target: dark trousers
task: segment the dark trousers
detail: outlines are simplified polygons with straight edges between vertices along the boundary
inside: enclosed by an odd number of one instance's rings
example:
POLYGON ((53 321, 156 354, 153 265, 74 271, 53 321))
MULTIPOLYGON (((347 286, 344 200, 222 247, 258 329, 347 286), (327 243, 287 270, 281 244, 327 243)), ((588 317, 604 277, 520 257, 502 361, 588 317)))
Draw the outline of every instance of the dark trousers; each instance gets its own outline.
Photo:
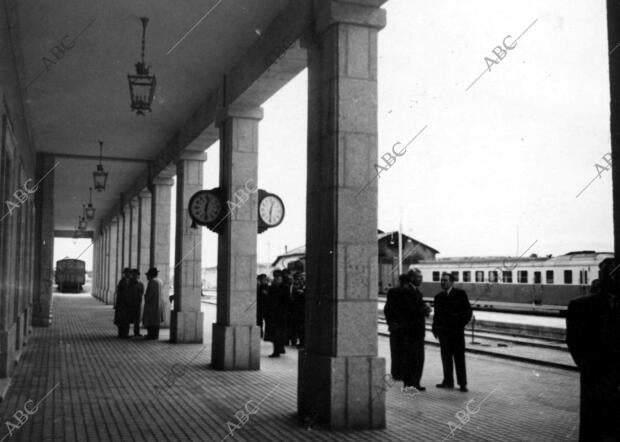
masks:
POLYGON ((133 328, 134 332, 134 336, 139 336, 140 334, 140 323, 139 319, 137 320, 135 320, 133 324, 134 324, 133 328))
POLYGON ((420 386, 421 379, 423 372, 424 361, 425 357, 424 346, 424 337, 418 338, 412 340, 409 346, 409 357, 411 361, 409 365, 410 369, 405 374, 404 382, 408 386, 420 386))
POLYGON ((448 385, 454 385, 453 368, 453 360, 456 371, 458 385, 464 386, 467 384, 465 357, 465 337, 463 332, 456 334, 445 334, 439 336, 441 358, 443 367, 444 377, 443 382, 448 385))
POLYGON ((128 324, 124 324, 126 325, 119 325, 117 326, 118 330, 118 337, 121 338, 126 338, 128 337, 130 325, 128 324))
POLYGON ((390 335, 389 340, 390 344, 391 366, 391 375, 394 380, 403 380, 402 365, 402 359, 404 355, 403 343, 403 339, 401 335, 398 330, 393 330, 395 331, 390 331, 390 335))
POLYGON ((148 326, 147 328, 146 326, 147 332, 147 339, 154 339, 152 340, 158 339, 160 326, 148 326))
POLYGON ((286 352, 284 347, 287 340, 288 330, 286 322, 275 325, 275 334, 273 343, 274 345, 274 354, 282 354, 286 352))

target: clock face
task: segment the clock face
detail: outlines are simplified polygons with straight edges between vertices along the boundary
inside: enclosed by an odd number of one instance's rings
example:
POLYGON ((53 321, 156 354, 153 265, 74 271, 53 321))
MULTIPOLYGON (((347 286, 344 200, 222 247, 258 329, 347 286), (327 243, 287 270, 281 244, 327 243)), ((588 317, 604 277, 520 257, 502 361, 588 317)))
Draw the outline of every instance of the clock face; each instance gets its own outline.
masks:
POLYGON ((259 215, 262 221, 269 227, 274 227, 282 222, 284 215, 284 206, 281 200, 277 195, 269 194, 259 202, 259 215))
POLYGON ((191 216, 197 223, 205 225, 213 222, 218 219, 218 218, 222 212, 222 205, 220 200, 216 194, 210 191, 200 191, 192 196, 189 203, 189 211, 191 216))

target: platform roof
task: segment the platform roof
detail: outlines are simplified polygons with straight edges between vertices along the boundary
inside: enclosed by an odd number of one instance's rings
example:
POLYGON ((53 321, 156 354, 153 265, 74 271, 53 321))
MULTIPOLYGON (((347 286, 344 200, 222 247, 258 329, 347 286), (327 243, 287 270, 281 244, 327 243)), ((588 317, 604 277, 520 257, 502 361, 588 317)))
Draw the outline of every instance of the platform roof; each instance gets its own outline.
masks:
MULTIPOLYGON (((268 28, 290 3, 285 0, 186 1, 180 2, 157 0, 143 1, 42 0, 17 2, 17 41, 12 42, 16 56, 30 135, 36 151, 56 153, 59 164, 55 170, 55 230, 70 230, 74 228, 83 203, 88 202, 88 187, 92 185, 92 173, 96 166, 99 152, 98 140, 104 141, 104 167, 109 170, 108 187, 105 192, 93 194, 99 222, 119 204, 120 194, 127 191, 139 177, 148 173, 148 161, 153 161, 177 134, 185 135, 184 128, 214 92, 222 86, 223 77, 247 60, 247 53, 252 47, 272 45, 278 32, 267 33, 268 28), (143 15, 149 18, 146 39, 146 61, 158 79, 152 112, 143 117, 131 113, 127 73, 134 73, 134 63, 139 60, 142 27, 140 19, 143 15), (62 43, 71 48, 61 52, 62 43)), ((217 130, 212 125, 192 134, 194 145, 191 150, 204 150, 217 139, 217 130)), ((265 99, 286 83, 303 65, 281 76, 259 99, 265 99)), ((252 75, 261 75, 261 71, 253 70, 252 75)), ((241 72, 248 76, 250 69, 241 72)))

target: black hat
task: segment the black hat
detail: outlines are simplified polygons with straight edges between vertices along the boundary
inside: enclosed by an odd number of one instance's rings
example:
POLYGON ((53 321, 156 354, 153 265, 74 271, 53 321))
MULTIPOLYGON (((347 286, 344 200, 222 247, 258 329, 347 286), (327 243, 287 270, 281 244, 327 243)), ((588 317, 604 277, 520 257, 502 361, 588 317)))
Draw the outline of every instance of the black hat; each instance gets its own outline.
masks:
POLYGON ((131 269, 129 268, 124 268, 122 273, 124 274, 125 273, 130 273, 131 271, 131 269))
POLYGON ((139 275, 139 270, 136 268, 132 269, 131 270, 132 274, 136 274, 139 275))
POLYGON ((283 276, 283 272, 281 270, 277 269, 273 271, 272 274, 274 278, 279 276, 283 276))
POLYGON ((148 268, 150 269, 146 272, 146 276, 157 276, 159 272, 157 268, 155 267, 151 267, 153 268, 148 268))

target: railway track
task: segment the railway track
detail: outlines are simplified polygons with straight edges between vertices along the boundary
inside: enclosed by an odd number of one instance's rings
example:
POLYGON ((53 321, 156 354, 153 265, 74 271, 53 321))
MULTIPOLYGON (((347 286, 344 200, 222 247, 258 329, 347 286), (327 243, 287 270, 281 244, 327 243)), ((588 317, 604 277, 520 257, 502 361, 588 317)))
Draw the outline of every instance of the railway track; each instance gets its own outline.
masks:
MULTIPOLYGON (((542 366, 574 371, 579 371, 568 355, 568 350, 562 341, 551 339, 543 339, 538 337, 483 330, 476 330, 474 343, 469 342, 471 331, 466 331, 466 353, 478 354, 542 366), (518 347, 534 349, 536 351, 522 352, 518 354, 509 351, 518 347), (525 356, 536 352, 538 356, 525 356), (493 341, 497 346, 488 343, 493 341), (544 354, 551 357, 545 359, 544 354)), ((388 338, 387 325, 381 313, 378 313, 378 322, 379 326, 378 335, 384 338, 388 338)), ((427 337, 424 342, 429 345, 438 346, 438 342, 433 338, 429 327, 427 324, 427 337)), ((203 299, 202 302, 216 306, 216 301, 203 299)))

